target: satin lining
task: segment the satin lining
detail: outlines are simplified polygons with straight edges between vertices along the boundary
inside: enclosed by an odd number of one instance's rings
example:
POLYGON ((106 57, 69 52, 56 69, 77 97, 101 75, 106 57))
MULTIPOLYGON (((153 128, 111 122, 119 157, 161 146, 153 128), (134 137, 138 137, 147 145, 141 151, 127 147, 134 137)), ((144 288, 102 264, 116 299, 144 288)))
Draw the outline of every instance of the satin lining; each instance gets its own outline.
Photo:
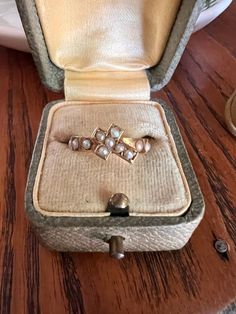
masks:
POLYGON ((181 0, 82 0, 35 0, 40 20, 51 60, 55 64, 66 71, 65 91, 67 100, 94 99, 100 100, 105 99, 149 99, 150 95, 149 85, 144 77, 144 70, 155 65, 160 61, 179 7, 181 0), (136 74, 127 72, 141 72, 136 74), (75 74, 72 72, 77 72, 77 79, 75 74), (103 72, 111 72, 104 75, 103 72), (130 82, 133 77, 134 82, 130 82))
POLYGON ((65 70, 65 99, 68 100, 138 100, 148 100, 150 97, 150 89, 148 80, 145 71, 129 72, 74 72, 65 70))

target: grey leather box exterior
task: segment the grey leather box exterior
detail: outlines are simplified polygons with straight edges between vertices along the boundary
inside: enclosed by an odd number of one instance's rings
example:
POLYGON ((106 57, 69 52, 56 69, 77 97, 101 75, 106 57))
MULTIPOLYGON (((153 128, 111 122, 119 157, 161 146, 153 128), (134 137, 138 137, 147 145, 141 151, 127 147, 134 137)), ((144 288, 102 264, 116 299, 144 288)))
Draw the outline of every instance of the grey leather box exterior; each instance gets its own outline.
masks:
MULTIPOLYGON (((169 250, 182 248, 187 242, 203 217, 204 211, 204 200, 185 148, 174 117, 172 113, 162 101, 157 101, 162 104, 175 141, 179 156, 189 185, 192 198, 192 202, 188 210, 182 217, 107 217, 98 218, 76 217, 55 217, 42 215, 34 208, 33 199, 33 190, 39 162, 41 155, 49 111, 57 102, 50 103, 46 107, 43 114, 35 147, 30 168, 26 190, 25 206, 27 215, 43 243, 51 249, 62 251, 108 251, 109 246, 107 242, 111 236, 120 235, 125 238, 124 245, 126 251, 148 251, 169 250)), ((194 27, 195 23, 204 3, 202 0, 183 0, 164 53, 159 64, 147 71, 150 84, 153 91, 161 89, 170 79, 178 63, 194 27)), ((56 91, 63 90, 64 72, 53 64, 50 60, 34 2, 33 0, 16 0, 18 7, 33 56, 43 83, 51 89, 56 91)))

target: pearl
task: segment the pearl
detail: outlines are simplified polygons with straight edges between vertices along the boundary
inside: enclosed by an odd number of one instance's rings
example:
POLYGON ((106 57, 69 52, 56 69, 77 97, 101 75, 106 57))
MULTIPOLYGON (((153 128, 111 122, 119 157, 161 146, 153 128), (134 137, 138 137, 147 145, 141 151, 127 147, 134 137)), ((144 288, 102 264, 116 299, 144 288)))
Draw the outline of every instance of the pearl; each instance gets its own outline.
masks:
POLYGON ((105 139, 105 144, 108 148, 112 148, 115 144, 115 140, 113 138, 109 138, 109 137, 105 139))
POLYGON ((79 149, 79 142, 78 138, 75 137, 71 137, 71 138, 68 145, 69 145, 69 148, 73 151, 75 151, 79 149))
POLYGON ((118 127, 112 127, 110 131, 111 136, 116 139, 119 138, 120 134, 120 131, 118 127))
POLYGON ((101 146, 100 148, 99 146, 98 153, 102 158, 105 158, 109 153, 109 151, 107 147, 105 146, 101 146))
POLYGON ((104 132, 102 131, 97 131, 95 136, 96 138, 99 142, 103 142, 105 140, 105 136, 106 137, 104 132))
POLYGON ((91 148, 92 144, 90 139, 83 139, 82 142, 82 147, 87 150, 89 150, 91 148))
POLYGON ((146 142, 144 146, 144 149, 147 154, 148 150, 149 152, 151 148, 151 144, 148 142, 146 142))
POLYGON ((115 151, 118 153, 120 153, 124 151, 125 149, 125 148, 124 144, 120 143, 115 146, 115 151))
POLYGON ((137 140, 135 144, 135 147, 138 152, 139 152, 143 151, 144 147, 144 145, 143 140, 137 140))
POLYGON ((134 157, 134 153, 132 151, 128 150, 126 151, 125 151, 124 155, 125 159, 130 160, 134 157))

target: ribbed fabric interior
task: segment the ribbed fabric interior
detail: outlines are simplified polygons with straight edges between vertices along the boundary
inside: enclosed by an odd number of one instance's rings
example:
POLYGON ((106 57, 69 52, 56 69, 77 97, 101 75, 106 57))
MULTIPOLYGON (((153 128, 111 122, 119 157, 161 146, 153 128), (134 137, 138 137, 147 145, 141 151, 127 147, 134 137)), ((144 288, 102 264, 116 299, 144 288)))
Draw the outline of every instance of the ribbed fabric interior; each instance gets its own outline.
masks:
POLYGON ((53 107, 50 112, 42 156, 34 189, 34 202, 37 209, 45 214, 52 215, 95 216, 108 215, 106 208, 109 197, 113 194, 121 192, 126 194, 130 200, 130 215, 142 215, 173 216, 182 214, 189 206, 191 199, 189 190, 163 110, 159 104, 150 101, 148 102, 111 102, 107 103, 63 102, 53 107), (135 138, 151 137, 152 150, 145 155, 140 154, 132 165, 115 155, 111 155, 107 161, 101 159, 92 152, 74 152, 69 149, 67 144, 71 135, 90 136, 97 126, 107 130, 112 121, 125 130, 124 136, 135 138))

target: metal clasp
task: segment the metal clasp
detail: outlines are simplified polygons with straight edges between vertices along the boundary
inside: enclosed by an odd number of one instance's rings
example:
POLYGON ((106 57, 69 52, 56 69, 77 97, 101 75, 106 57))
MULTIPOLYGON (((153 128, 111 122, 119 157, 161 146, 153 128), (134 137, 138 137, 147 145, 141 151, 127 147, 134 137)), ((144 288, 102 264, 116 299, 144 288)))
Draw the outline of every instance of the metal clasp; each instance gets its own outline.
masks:
POLYGON ((109 211, 111 216, 129 216, 129 199, 125 194, 121 193, 117 193, 113 195, 112 195, 108 202, 107 211, 109 211))
POLYGON ((121 259, 124 258, 124 249, 123 242, 125 239, 121 236, 112 236, 109 241, 109 252, 110 256, 117 259, 121 259))

